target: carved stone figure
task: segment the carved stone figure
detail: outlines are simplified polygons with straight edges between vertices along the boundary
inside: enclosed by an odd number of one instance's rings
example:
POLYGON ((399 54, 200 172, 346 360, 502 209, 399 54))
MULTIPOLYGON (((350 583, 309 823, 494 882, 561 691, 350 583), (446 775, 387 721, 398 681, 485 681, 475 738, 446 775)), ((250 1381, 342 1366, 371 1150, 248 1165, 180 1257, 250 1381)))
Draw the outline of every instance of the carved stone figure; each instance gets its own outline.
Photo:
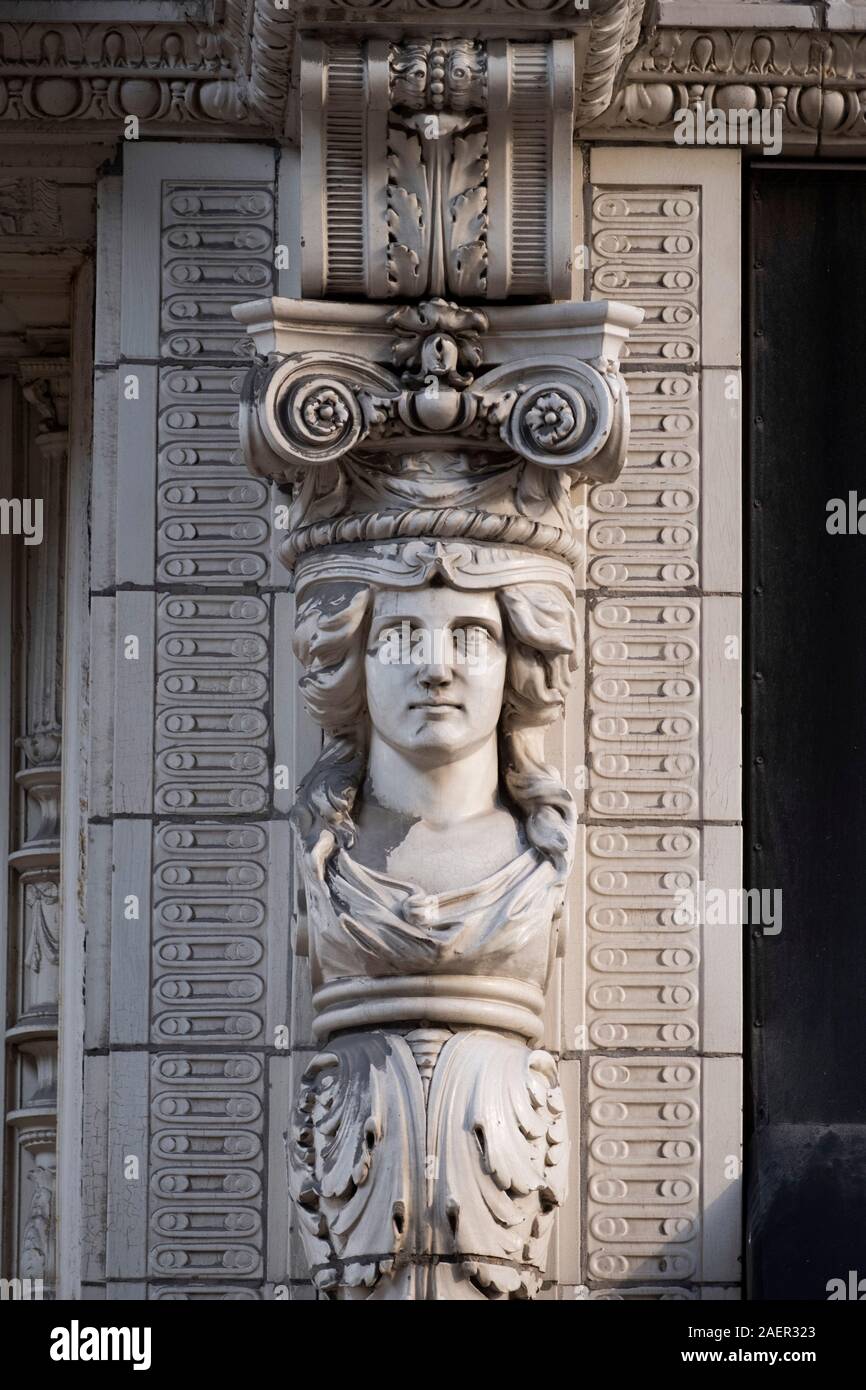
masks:
POLYGON ((31 1154, 32 1166, 28 1175, 33 1187, 30 1203, 22 1236, 19 1260, 19 1277, 27 1279, 42 1279, 48 1282, 53 1281, 55 1264, 55 1237, 54 1214, 56 1179, 56 1155, 53 1148, 45 1147, 49 1143, 53 1145, 55 1138, 53 1132, 33 1130, 24 1138, 23 1149, 31 1154))
POLYGON ((566 1134, 554 1059, 539 1048, 545 984, 558 946, 558 926, 573 844, 572 800, 554 771, 543 764, 537 731, 560 711, 574 655, 574 621, 568 596, 551 584, 517 585, 519 561, 503 559, 496 587, 473 588, 481 576, 465 546, 418 542, 390 584, 314 583, 299 596, 297 651, 309 671, 303 683, 310 708, 329 734, 322 755, 303 783, 294 816, 300 835, 309 914, 307 938, 297 946, 310 954, 316 1037, 330 1040, 304 1074, 290 1133, 291 1188, 302 1213, 302 1230, 320 1285, 348 1297, 405 1298, 528 1297, 540 1283, 551 1216, 564 1195, 566 1134))
POLYGON ((624 456, 628 414, 616 363, 621 343, 641 312, 606 303, 483 312, 437 299, 397 310, 288 301, 240 307, 261 354, 245 389, 242 428, 248 465, 293 491, 282 557, 295 573, 297 652, 307 708, 326 733, 321 755, 302 781, 293 814, 307 907, 294 949, 310 958, 315 1038, 321 1046, 302 1075, 287 1136, 290 1182, 315 1283, 331 1298, 449 1300, 533 1297, 542 1282, 553 1215, 565 1196, 568 1141, 555 1057, 542 1047, 545 988, 563 940, 563 903, 574 851, 575 812, 569 791, 544 754, 544 729, 560 717, 577 660, 573 564, 582 552, 571 492, 583 479, 616 477, 624 456), (338 327, 350 353, 323 346, 338 327))

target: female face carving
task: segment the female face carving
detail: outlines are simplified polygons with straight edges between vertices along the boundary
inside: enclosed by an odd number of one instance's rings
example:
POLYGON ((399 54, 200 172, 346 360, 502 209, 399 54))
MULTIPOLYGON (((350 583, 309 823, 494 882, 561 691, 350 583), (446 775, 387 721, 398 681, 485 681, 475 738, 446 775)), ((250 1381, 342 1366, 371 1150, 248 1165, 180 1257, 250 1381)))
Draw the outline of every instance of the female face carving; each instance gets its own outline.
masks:
POLYGON ((484 744, 496 730, 501 711, 506 668, 506 652, 499 606, 493 592, 465 592, 442 586, 417 590, 383 590, 376 592, 365 664, 367 704, 372 727, 387 744, 422 764, 433 765, 455 761, 484 744))

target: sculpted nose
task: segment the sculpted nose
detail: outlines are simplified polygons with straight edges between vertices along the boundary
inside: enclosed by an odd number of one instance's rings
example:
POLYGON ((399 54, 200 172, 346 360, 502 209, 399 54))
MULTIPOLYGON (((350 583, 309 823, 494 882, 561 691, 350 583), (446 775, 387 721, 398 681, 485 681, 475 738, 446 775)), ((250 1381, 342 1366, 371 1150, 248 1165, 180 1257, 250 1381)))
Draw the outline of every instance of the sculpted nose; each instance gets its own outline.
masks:
POLYGON ((438 629, 423 632, 423 639, 416 650, 419 669, 417 678, 420 685, 425 688, 441 687, 450 683, 453 678, 452 660, 453 656, 449 632, 438 629))
POLYGON ((420 683, 425 686, 438 687, 449 683, 452 678, 452 672, 449 666, 443 661, 432 661, 422 666, 419 672, 420 683))

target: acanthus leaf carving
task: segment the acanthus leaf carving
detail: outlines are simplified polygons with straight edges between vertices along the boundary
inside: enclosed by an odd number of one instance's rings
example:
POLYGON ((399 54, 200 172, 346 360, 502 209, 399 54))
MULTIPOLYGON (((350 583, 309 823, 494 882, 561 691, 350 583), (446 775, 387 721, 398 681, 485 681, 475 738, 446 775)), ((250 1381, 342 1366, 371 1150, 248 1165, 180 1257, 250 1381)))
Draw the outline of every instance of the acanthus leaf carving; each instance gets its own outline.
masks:
POLYGON ((487 201, 486 180, 488 169, 486 133, 481 130, 455 137, 453 159, 450 172, 449 207, 451 222, 449 241, 449 283, 453 285, 455 293, 468 298, 481 297, 484 293, 487 261, 486 233, 487 229, 487 201))
POLYGON ((388 164, 389 168, 387 225, 389 232, 389 281, 395 294, 413 296, 428 277, 427 262, 428 245, 424 230, 430 219, 429 189, 418 134, 391 127, 388 137, 388 164))
POLYGON ((388 277, 390 292, 394 297, 452 292, 476 297, 484 294, 486 266, 486 217, 487 133, 485 124, 487 55, 484 45, 476 41, 434 39, 391 46, 389 62, 392 104, 388 121, 388 277))

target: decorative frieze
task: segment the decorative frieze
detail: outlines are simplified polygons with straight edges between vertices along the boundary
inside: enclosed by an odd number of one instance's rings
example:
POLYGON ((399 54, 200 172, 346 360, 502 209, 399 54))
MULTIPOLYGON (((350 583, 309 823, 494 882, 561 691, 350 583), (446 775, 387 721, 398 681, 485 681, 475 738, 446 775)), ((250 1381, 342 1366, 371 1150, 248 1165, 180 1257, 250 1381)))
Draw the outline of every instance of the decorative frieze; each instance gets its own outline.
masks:
MULTIPOLYGON (((269 288, 274 272, 273 249, 274 189, 239 179, 223 184, 167 180, 163 190, 161 332, 161 353, 170 358, 214 357, 229 360, 246 354, 249 346, 239 339, 231 314, 232 305, 242 302, 252 290, 269 288)), ((175 389, 186 395, 197 389, 191 377, 187 387, 178 373, 175 389)))
POLYGON ((592 275, 594 297, 604 298, 613 293, 626 294, 644 310, 645 317, 629 346, 626 363, 637 366, 692 365, 699 360, 700 327, 698 289, 699 259, 699 198, 690 190, 604 188, 595 192, 593 203, 592 275))
POLYGON ((173 23, 137 23, 121 18, 107 22, 78 22, 52 19, 42 22, 0 23, 0 121, 15 123, 121 123, 130 115, 142 121, 177 124, 242 122, 248 117, 220 33, 192 20, 173 23))
POLYGON ((701 877, 700 785, 701 603, 683 593, 698 585, 698 446, 700 435, 699 376, 692 369, 700 360, 700 192, 682 187, 609 186, 593 189, 592 292, 601 296, 617 285, 647 312, 630 345, 627 369, 634 424, 626 467, 614 486, 590 490, 588 582, 613 592, 591 604, 589 621, 588 724, 589 783, 586 879, 586 1021, 590 1056, 587 1197, 587 1277, 592 1290, 635 1282, 685 1284, 700 1278, 701 1188, 701 1063, 693 1054, 700 1050, 701 931, 697 921, 683 919, 679 906, 701 877))
POLYGON ((158 430, 160 460, 157 508, 160 549, 158 576, 168 582, 206 582, 212 585, 231 585, 261 579, 265 573, 268 535, 268 488, 238 474, 233 445, 242 373, 225 367, 163 369, 160 376, 160 408, 158 430))
MULTIPOLYGON (((578 131, 589 138, 621 136, 671 143, 677 111, 705 109, 779 112, 787 145, 841 147, 866 140, 863 115, 866 72, 863 31, 825 28, 782 27, 783 8, 773 7, 774 26, 756 27, 751 13, 742 27, 687 28, 656 21, 645 0, 591 0, 586 10, 575 10, 574 0, 488 0, 456 6, 444 0, 348 0, 343 4, 297 4, 277 9, 271 0, 229 0, 225 22, 217 28, 195 20, 142 24, 122 18, 109 22, 76 22, 68 18, 0 25, 0 121, 49 128, 60 122, 84 129, 114 124, 120 132, 130 117, 156 129, 270 131, 278 138, 298 136, 298 118, 292 73, 302 35, 316 36, 345 51, 366 39, 384 48, 398 30, 432 44, 437 30, 460 42, 476 43, 482 22, 495 30, 496 41, 545 43, 567 31, 576 57, 573 102, 578 131)), ((342 79, 335 73, 334 110, 342 79)), ((427 285, 419 293, 438 292, 427 285)))
POLYGON ((592 1050, 678 1052, 698 1044, 698 998, 700 947, 698 922, 683 922, 676 914, 684 893, 695 892, 700 875, 700 834, 691 827, 640 826, 589 829, 587 836, 587 1037, 592 1050))
POLYGON ((728 27, 703 30, 662 25, 651 31, 630 60, 622 83, 603 114, 581 125, 581 133, 672 142, 677 112, 703 110, 778 113, 786 147, 845 144, 866 139, 863 113, 866 88, 866 36, 861 32, 820 32, 813 29, 758 28, 753 23, 741 29, 728 27))
POLYGON ((697 1276, 699 1268, 700 1205, 699 1200, 700 1144, 700 1059, 693 1057, 652 1058, 632 1055, 592 1062, 589 1081, 588 1272, 593 1283, 625 1284, 655 1280, 686 1283, 697 1276))
POLYGON ((633 427, 628 460, 615 488, 597 486, 589 493, 588 582, 603 589, 683 591, 699 584, 697 516, 698 501, 700 377, 688 371, 701 361, 700 281, 700 192, 688 189, 604 187, 593 192, 592 283, 595 298, 621 292, 645 310, 645 316, 629 343, 624 369, 628 377, 633 427))
POLYGON ((448 34, 475 39, 480 21, 493 22, 498 34, 542 41, 565 31, 576 36, 587 89, 580 108, 593 116, 606 106, 623 60, 635 42, 645 0, 596 0, 591 8, 577 10, 572 0, 488 0, 455 6, 447 0, 351 0, 344 5, 293 4, 278 8, 269 0, 229 0, 224 26, 180 17, 174 22, 141 23, 121 17, 109 22, 80 22, 67 18, 0 25, 0 121, 41 124, 67 122, 83 127, 114 122, 119 126, 130 117, 161 127, 264 127, 281 137, 297 125, 291 97, 293 63, 300 34, 336 34, 339 43, 383 31, 392 39, 395 25, 428 41, 432 29, 446 22, 448 34))
POLYGON ((693 599, 602 599, 591 608, 589 652, 590 668, 590 809, 593 816, 652 820, 656 818, 696 819, 699 811, 698 725, 700 653, 699 606, 693 599))
POLYGON ((172 814, 258 813, 267 805, 269 774, 266 731, 257 715, 256 691, 262 692, 258 705, 261 710, 267 682, 269 609, 265 599, 201 597, 165 596, 158 609, 157 653, 156 811, 172 814))
POLYGON ((261 1275, 262 1263, 262 1155, 263 1067, 260 1059, 248 1053, 232 1054, 211 1050, 186 1054, 182 1052, 159 1053, 153 1058, 151 1079, 153 1138, 151 1173, 151 1268, 154 1276, 181 1275, 186 1279, 221 1279, 261 1275))
POLYGON ((698 509, 700 379, 697 375, 673 372, 628 371, 628 382, 632 424, 627 464, 614 487, 601 484, 589 490, 588 583, 596 588, 619 590, 681 590, 698 585, 697 513, 698 509))
MULTIPOLYGON (((735 855, 720 868, 719 837, 738 834, 710 823, 718 812, 704 789, 714 784, 720 685, 736 683, 740 653, 734 602, 702 596, 702 567, 718 573, 716 510, 739 481, 726 474, 708 429, 738 433, 738 321, 720 336, 721 306, 737 294, 736 267, 718 297, 705 269, 736 234, 739 169, 729 151, 717 173, 711 152, 594 152, 590 274, 594 294, 626 293, 647 312, 631 339, 623 369, 633 416, 627 463, 616 483, 590 488, 588 526, 587 800, 584 983, 589 1115, 585 1277, 589 1299, 689 1299, 691 1287, 739 1277, 736 1260, 720 1253, 715 1210, 722 1190, 737 1210, 732 1186, 739 1173, 735 1063, 725 1080, 735 1088, 720 1100, 717 1050, 739 1046, 736 1022, 726 1014, 723 1044, 714 1014, 720 1000, 738 998, 740 941, 736 929, 712 928, 687 909, 702 880, 739 873, 735 855), (701 480, 701 442, 715 471, 701 480), (710 414, 723 385, 730 407, 710 414)), ((737 726, 738 700, 720 722, 737 726)), ((736 1248, 736 1236, 726 1231, 725 1251, 736 1248)))

